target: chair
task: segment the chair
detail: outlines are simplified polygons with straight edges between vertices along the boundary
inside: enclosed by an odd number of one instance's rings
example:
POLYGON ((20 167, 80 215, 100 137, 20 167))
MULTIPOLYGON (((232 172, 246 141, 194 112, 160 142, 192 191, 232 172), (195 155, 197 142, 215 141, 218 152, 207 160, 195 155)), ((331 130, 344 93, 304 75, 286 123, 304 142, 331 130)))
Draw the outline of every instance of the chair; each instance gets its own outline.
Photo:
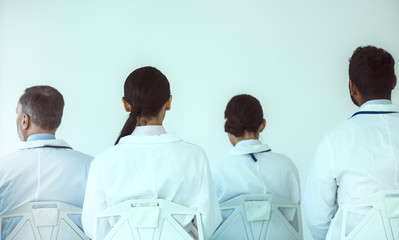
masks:
MULTIPOLYGON (((136 199, 134 200, 127 200, 104 210, 97 215, 95 239, 116 240, 190 240, 196 239, 204 240, 201 218, 199 213, 195 210, 161 199, 136 199), (198 230, 194 231, 191 234, 175 219, 184 215, 189 215, 189 219, 193 218, 198 230)), ((193 226, 190 222, 189 226, 193 226)))
POLYGON ((226 212, 231 213, 219 227, 210 239, 213 240, 274 240, 278 239, 285 240, 303 240, 300 206, 299 205, 273 194, 255 194, 253 195, 242 195, 229 200, 220 204, 222 215, 226 215, 226 212), (290 222, 287 217, 291 220, 290 222))
POLYGON ((341 236, 342 240, 378 239, 379 240, 390 240, 399 239, 399 191, 396 190, 392 191, 384 191, 376 193, 370 196, 347 205, 341 206, 337 214, 338 215, 342 215, 341 236), (347 226, 351 225, 348 219, 352 216, 357 216, 358 224, 355 226, 347 226))
POLYGON ((0 216, 0 232, 2 232, 3 221, 14 219, 19 219, 17 224, 5 240, 84 240, 88 240, 88 239, 82 230, 75 224, 71 218, 81 215, 81 209, 77 207, 61 202, 51 201, 42 201, 40 202, 30 202, 14 210, 0 216))

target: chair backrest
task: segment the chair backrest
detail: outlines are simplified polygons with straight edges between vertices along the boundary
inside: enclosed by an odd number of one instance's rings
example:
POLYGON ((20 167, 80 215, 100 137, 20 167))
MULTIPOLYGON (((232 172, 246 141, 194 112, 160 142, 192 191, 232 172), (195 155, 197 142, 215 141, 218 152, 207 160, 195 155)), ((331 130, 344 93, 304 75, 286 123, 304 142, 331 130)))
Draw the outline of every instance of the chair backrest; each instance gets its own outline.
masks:
POLYGON ((95 239, 100 240, 164 240, 192 240, 194 239, 203 240, 204 238, 201 217, 198 211, 161 199, 135 199, 131 200, 127 200, 114 206, 108 208, 99 213, 97 216, 95 239), (188 227, 182 225, 175 219, 184 216, 194 220, 193 224, 197 226, 194 228, 191 221, 188 226, 191 226, 193 231, 189 231, 188 227))
POLYGON ((273 240, 277 239, 292 240, 303 239, 301 214, 299 205, 283 198, 272 194, 255 194, 251 195, 242 195, 229 200, 219 205, 223 215, 229 214, 223 223, 219 227, 210 239, 215 240, 273 240))
POLYGON ((30 202, 14 210, 0 216, 0 232, 2 232, 2 228, 3 222, 5 222, 18 219, 16 226, 11 231, 6 239, 7 240, 68 240, 87 240, 89 239, 80 228, 76 224, 72 219, 80 219, 81 209, 77 207, 61 202, 53 201, 41 201, 39 202, 30 202))
POLYGON ((394 190, 392 191, 382 191, 360 200, 340 207, 339 211, 341 211, 342 217, 341 233, 340 234, 342 240, 378 239, 379 240, 390 240, 399 239, 399 190, 394 190), (356 226, 349 226, 351 222, 349 218, 355 216, 357 221, 356 226))

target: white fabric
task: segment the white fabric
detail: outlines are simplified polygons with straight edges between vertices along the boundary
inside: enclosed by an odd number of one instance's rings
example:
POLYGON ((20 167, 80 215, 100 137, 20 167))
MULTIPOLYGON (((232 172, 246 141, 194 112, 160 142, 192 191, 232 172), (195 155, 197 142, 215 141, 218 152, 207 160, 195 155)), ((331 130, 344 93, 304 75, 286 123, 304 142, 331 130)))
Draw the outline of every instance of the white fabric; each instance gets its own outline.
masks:
MULTIPOLYGON (((82 215, 82 220, 85 232, 89 237, 93 237, 95 231, 94 227, 96 214, 102 210, 128 199, 137 198, 145 199, 158 198, 168 200, 196 210, 201 213, 205 238, 209 238, 221 221, 221 218, 207 158, 202 149, 192 144, 182 141, 177 135, 170 133, 160 135, 144 136, 128 136, 121 138, 120 143, 101 154, 94 159, 91 165, 82 215)), ((188 225, 193 218, 185 217, 178 220, 184 226, 188 225)))
POLYGON ((263 144, 258 140, 242 140, 223 157, 211 163, 211 167, 215 186, 219 202, 223 202, 237 196, 245 194, 260 194, 273 193, 296 203, 300 203, 300 183, 297 168, 289 158, 283 155, 272 152, 262 152, 270 149, 267 144, 263 144), (258 162, 255 162, 249 154, 253 153, 258 162))
MULTIPOLYGON (((0 159, 0 214, 6 213, 31 201, 60 201, 68 203, 81 208, 83 204, 86 182, 92 157, 71 149, 42 147, 46 145, 53 146, 70 147, 65 141, 58 139, 56 140, 40 140, 27 142, 23 142, 19 150, 5 156, 0 159)), ((2 238, 9 234, 10 223, 6 222, 3 231, 2 238)))
POLYGON ((158 125, 149 125, 145 126, 136 126, 136 127, 131 135, 134 136, 159 136, 166 133, 165 129, 162 126, 158 125))
MULTIPOLYGON (((340 215, 335 216, 337 209, 341 205, 350 203, 368 196, 379 191, 399 189, 399 113, 389 114, 360 114, 349 119, 325 136, 321 142, 315 154, 308 178, 304 201, 304 208, 307 225, 315 239, 339 239, 340 223, 340 215)), ((372 111, 399 112, 399 106, 391 104, 375 104, 374 102, 362 105, 359 111, 372 111)), ((351 230, 361 218, 354 215, 349 217, 348 225, 351 230)))

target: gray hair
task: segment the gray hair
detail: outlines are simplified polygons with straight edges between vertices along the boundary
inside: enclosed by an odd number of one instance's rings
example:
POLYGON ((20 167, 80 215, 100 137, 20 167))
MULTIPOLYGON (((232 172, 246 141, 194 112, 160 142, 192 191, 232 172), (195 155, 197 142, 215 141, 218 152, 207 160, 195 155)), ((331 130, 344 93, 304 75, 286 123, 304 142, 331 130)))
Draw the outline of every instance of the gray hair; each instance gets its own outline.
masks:
POLYGON ((54 130, 58 128, 61 122, 62 116, 63 115, 64 101, 62 94, 57 90, 50 86, 32 86, 34 87, 27 88, 24 93, 21 97, 19 101, 22 108, 22 112, 28 114, 31 118, 33 123, 46 130, 54 130))

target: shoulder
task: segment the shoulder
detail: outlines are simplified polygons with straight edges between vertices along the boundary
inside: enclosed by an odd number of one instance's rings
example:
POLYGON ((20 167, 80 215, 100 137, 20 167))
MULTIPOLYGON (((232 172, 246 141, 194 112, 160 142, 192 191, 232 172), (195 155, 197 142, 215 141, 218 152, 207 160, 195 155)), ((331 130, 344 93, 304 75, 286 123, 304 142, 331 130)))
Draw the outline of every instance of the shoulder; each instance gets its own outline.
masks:
POLYGON ((38 144, 38 148, 44 151, 50 152, 58 156, 63 157, 69 159, 73 159, 80 162, 84 162, 89 163, 92 161, 93 157, 89 155, 73 149, 69 144, 62 139, 56 139, 54 140, 50 140, 46 141, 49 143, 44 142, 40 144, 38 144), (49 147, 40 147, 41 144, 43 146, 47 145, 51 146, 55 146, 55 148, 49 147), (62 148, 57 148, 57 146, 61 147, 62 148))
POLYGON ((181 150, 186 151, 189 153, 191 152, 197 154, 199 156, 206 156, 206 154, 204 150, 199 146, 192 143, 187 142, 182 140, 183 141, 178 142, 179 146, 180 149, 181 147, 181 150))
MULTIPOLYGON (((385 125, 384 117, 396 117, 398 114, 360 114, 358 115, 354 115, 341 123, 337 126, 327 133, 325 137, 328 139, 341 138, 346 135, 362 132, 366 129, 375 129, 385 125)), ((372 105, 365 108, 364 109, 360 108, 356 113, 361 112, 377 112, 392 111, 394 112, 399 111, 399 106, 392 104, 393 105, 372 106, 372 105)))
POLYGON ((244 155, 233 155, 228 152, 221 156, 222 157, 217 158, 210 162, 211 169, 224 168, 227 166, 237 165, 233 163, 235 162, 236 163, 243 159, 247 157, 244 155))
POLYGON ((264 163, 268 165, 269 167, 274 166, 279 168, 285 171, 289 171, 297 173, 297 168, 293 161, 288 157, 285 155, 271 151, 272 152, 265 153, 264 156, 266 156, 262 159, 261 163, 264 163))
POLYGON ((293 161, 287 156, 283 154, 279 153, 277 153, 272 151, 266 154, 270 159, 276 162, 285 164, 294 165, 293 161))
POLYGON ((328 132, 324 137, 324 139, 328 139, 342 136, 343 135, 348 134, 348 132, 355 130, 362 127, 363 124, 359 121, 360 120, 355 118, 351 118, 344 121, 328 132))
POLYGON ((109 148, 95 156, 92 162, 92 165, 99 164, 104 163, 102 162, 107 162, 111 159, 113 159, 121 155, 121 151, 125 150, 124 149, 124 147, 119 146, 121 145, 116 145, 109 148))
POLYGON ((90 161, 92 161, 94 157, 87 154, 83 153, 79 151, 73 150, 66 150, 66 153, 73 155, 74 157, 82 161, 92 162, 90 161))
POLYGON ((0 158, 0 166, 3 165, 7 165, 10 161, 13 162, 20 159, 22 154, 21 150, 16 150, 14 151, 9 153, 1 157, 0 158))
POLYGON ((153 153, 156 151, 162 151, 170 157, 177 157, 188 158, 186 157, 194 158, 207 159, 206 154, 202 148, 197 145, 178 139, 180 140, 171 141, 151 142, 151 140, 144 143, 139 143, 137 142, 118 144, 109 148, 95 157, 92 164, 106 164, 115 160, 126 159, 127 157, 134 158, 136 155, 145 153, 149 151, 153 153))

